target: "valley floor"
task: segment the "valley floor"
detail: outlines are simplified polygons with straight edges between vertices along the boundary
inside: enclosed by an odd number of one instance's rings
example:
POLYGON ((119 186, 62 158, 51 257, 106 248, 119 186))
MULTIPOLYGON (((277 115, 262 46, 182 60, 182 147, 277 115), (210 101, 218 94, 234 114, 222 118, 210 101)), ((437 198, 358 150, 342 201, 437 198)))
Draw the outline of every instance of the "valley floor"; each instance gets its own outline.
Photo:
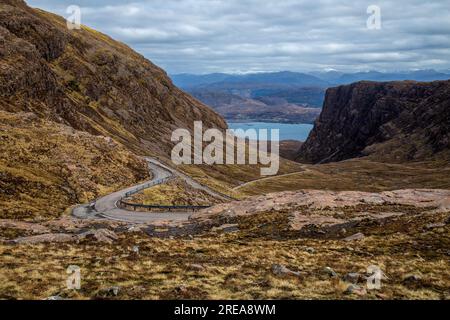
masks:
POLYGON ((438 161, 401 163, 388 163, 364 158, 319 165, 302 165, 301 171, 252 181, 233 188, 238 192, 249 195, 266 194, 266 193, 306 189, 323 190, 344 191, 348 190, 376 192, 399 189, 416 188, 450 189, 450 165, 438 161))
MULTIPOLYGON (((280 176, 254 180, 260 169, 235 166, 178 168, 201 182, 223 192, 235 188, 231 194, 242 200, 229 203, 214 202, 216 206, 192 215, 189 221, 158 221, 143 225, 99 219, 80 220, 67 215, 31 221, 0 219, 0 298, 7 299, 171 299, 450 299, 450 190, 450 171, 447 160, 424 163, 389 164, 366 158, 315 166, 283 161, 280 176), (74 265, 80 267, 82 285, 79 290, 67 290, 67 268, 74 265), (380 290, 367 290, 368 269, 376 265, 383 273, 380 290), (393 192, 382 192, 397 189, 412 189, 393 192)), ((133 200, 138 202, 176 204, 206 204, 214 200, 207 194, 197 192, 179 178, 168 184, 150 189, 133 200)))

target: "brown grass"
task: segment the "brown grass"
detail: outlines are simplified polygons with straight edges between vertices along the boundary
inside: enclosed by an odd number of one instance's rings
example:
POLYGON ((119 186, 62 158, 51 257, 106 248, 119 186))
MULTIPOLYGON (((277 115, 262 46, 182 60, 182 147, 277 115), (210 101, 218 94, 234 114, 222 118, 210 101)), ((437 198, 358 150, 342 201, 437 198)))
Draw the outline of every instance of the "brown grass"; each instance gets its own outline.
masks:
POLYGON ((0 173, 0 217, 29 220, 54 218, 59 216, 70 206, 91 201, 99 196, 107 194, 126 186, 134 184, 148 177, 148 170, 144 161, 133 155, 122 146, 103 137, 95 137, 86 133, 79 132, 69 127, 37 119, 31 114, 13 114, 0 111, 0 117, 2 121, 0 128, 0 173))
MULTIPOLYGON (((407 228, 399 229, 394 226, 404 224, 406 220, 397 221, 392 229, 367 229, 368 236, 362 241, 349 243, 337 240, 291 238, 275 240, 264 233, 257 234, 253 230, 255 222, 238 221, 241 231, 232 234, 210 233, 190 239, 158 239, 139 234, 122 236, 115 245, 100 245, 89 242, 75 244, 21 245, 17 246, 1 245, 0 298, 40 299, 58 294, 64 297, 80 299, 105 298, 104 289, 113 286, 120 286, 120 292, 116 299, 360 299, 449 299, 450 273, 448 263, 449 230, 424 230, 424 224, 445 216, 426 215, 407 228), (331 279, 322 271, 326 267, 331 267, 341 276, 351 272, 365 273, 368 266, 373 264, 381 267, 389 279, 383 280, 381 291, 369 291, 366 296, 346 295, 343 292, 348 284, 331 279), (82 288, 78 292, 65 289, 66 269, 69 265, 81 266, 82 288), (292 278, 284 279, 271 274, 272 264, 281 264, 302 274, 299 279, 292 278), (411 282, 403 281, 410 274, 421 275, 419 280, 411 282), (201 264, 205 269, 200 271, 190 267, 191 264, 201 264), (139 256, 132 251, 133 246, 140 246, 139 256), (312 248, 316 251, 310 254, 306 248, 312 248)), ((272 223, 279 234, 283 226, 278 216, 271 213, 259 215, 259 222, 272 223)))
POLYGON ((179 178, 173 180, 166 184, 156 186, 146 190, 139 194, 134 196, 126 202, 141 204, 150 205, 185 206, 207 206, 216 204, 220 202, 218 199, 201 190, 194 189, 181 179, 179 178))
POLYGON ((342 191, 364 191, 373 192, 413 188, 425 188, 450 189, 450 167, 448 163, 436 162, 423 162, 399 164, 392 164, 373 161, 366 159, 354 159, 349 161, 320 165, 303 165, 303 171, 296 174, 265 179, 260 181, 256 181, 236 190, 242 193, 249 195, 264 194, 273 192, 299 190, 302 189, 312 189, 342 191))

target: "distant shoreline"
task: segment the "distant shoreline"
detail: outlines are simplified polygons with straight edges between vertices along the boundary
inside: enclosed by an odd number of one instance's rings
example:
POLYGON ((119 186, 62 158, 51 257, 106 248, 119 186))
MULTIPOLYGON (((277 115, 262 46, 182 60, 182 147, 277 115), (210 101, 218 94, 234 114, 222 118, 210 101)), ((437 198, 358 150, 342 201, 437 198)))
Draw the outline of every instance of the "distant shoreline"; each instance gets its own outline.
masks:
POLYGON ((293 122, 285 121, 266 120, 248 119, 239 120, 229 119, 225 119, 228 125, 229 124, 249 123, 263 123, 282 124, 289 124, 296 125, 294 124, 302 125, 300 124, 307 125, 314 125, 314 123, 304 122, 299 122, 291 121, 293 122))
MULTIPOLYGON (((250 129, 254 129, 258 131, 260 129, 268 129, 270 133, 270 129, 278 129, 279 141, 306 141, 310 133, 314 127, 312 124, 306 123, 289 123, 271 122, 249 121, 240 121, 238 122, 228 122, 229 129, 242 129, 245 131, 250 129)), ((272 140, 273 138, 271 135, 267 140, 272 140)))

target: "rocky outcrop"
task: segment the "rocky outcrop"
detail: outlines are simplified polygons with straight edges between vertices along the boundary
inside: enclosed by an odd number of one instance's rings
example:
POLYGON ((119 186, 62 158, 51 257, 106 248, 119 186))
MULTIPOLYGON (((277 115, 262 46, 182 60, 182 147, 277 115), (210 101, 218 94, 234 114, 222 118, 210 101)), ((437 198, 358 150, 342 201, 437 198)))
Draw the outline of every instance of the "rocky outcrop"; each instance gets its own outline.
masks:
POLYGON ((52 120, 95 135, 108 136, 141 154, 148 153, 168 155, 171 149, 170 135, 175 128, 193 128, 194 120, 202 120, 205 127, 225 128, 226 124, 221 117, 204 105, 175 87, 164 71, 125 45, 85 26, 80 30, 69 30, 63 18, 40 10, 28 8, 23 1, 0 0, 0 110, 11 112, 25 111, 34 113, 40 117, 52 120))
MULTIPOLYGON (((450 190, 426 189, 406 189, 404 190, 388 191, 380 193, 373 193, 353 191, 338 192, 334 191, 312 190, 304 190, 289 192, 274 193, 266 195, 250 197, 245 200, 221 204, 212 207, 204 210, 191 216, 191 220, 200 221, 206 221, 211 218, 219 216, 234 217, 242 217, 254 215, 262 212, 279 211, 288 211, 292 213, 294 219, 293 223, 300 228, 304 225, 303 221, 302 210, 305 208, 309 208, 315 211, 329 210, 333 215, 338 210, 350 207, 367 206, 388 206, 392 205, 407 206, 430 210, 432 209, 441 212, 450 211, 450 190)), ((338 223, 342 221, 333 217, 335 216, 325 218, 312 214, 308 214, 308 220, 322 224, 338 223)), ((388 217, 388 215, 378 216, 381 217, 388 217)), ((367 213, 362 214, 367 217, 367 213)))
MULTIPOLYGON (((433 223, 436 229, 448 226, 444 220, 450 212, 450 190, 410 189, 377 193, 357 192, 353 191, 339 192, 312 190, 305 190, 294 192, 284 192, 252 197, 240 201, 217 205, 192 215, 189 222, 199 225, 212 226, 225 222, 237 224, 238 233, 248 232, 254 236, 261 234, 272 234, 276 237, 316 237, 330 239, 339 239, 347 242, 362 241, 366 238, 366 234, 371 233, 374 226, 402 225, 403 221, 411 220, 421 225, 422 229, 429 230, 430 223, 420 222, 429 220, 420 218, 428 215, 437 219, 433 223)), ((212 232, 218 232, 213 227, 212 232)))
POLYGON ((202 120, 205 129, 211 127, 224 129, 226 125, 223 119, 212 110, 175 87, 164 71, 125 45, 85 26, 80 30, 69 30, 63 18, 28 6, 22 0, 0 0, 0 217, 15 219, 45 219, 57 217, 71 205, 89 202, 101 195, 148 178, 148 164, 137 156, 144 155, 168 157, 172 148, 171 136, 173 129, 184 128, 192 129, 195 120, 202 120))
POLYGON ((90 230, 79 234, 59 233, 53 233, 21 237, 13 240, 11 243, 16 244, 28 244, 51 243, 58 243, 75 242, 83 240, 89 240, 100 243, 111 244, 116 241, 118 237, 113 231, 105 229, 100 229, 98 230, 90 230))
POLYGON ((323 111, 307 141, 301 146, 297 160, 302 162, 315 163, 324 163, 344 160, 356 157, 366 156, 397 161, 419 160, 428 158, 449 149, 450 139, 450 81, 439 81, 428 83, 422 83, 410 81, 381 83, 364 81, 349 85, 328 89, 323 111))

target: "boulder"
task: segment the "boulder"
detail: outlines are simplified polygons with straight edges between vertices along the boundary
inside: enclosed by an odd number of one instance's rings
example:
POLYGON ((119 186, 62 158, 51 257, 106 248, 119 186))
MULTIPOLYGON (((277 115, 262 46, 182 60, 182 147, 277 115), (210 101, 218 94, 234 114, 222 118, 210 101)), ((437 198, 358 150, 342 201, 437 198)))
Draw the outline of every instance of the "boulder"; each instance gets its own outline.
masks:
POLYGON ((413 283, 418 282, 422 280, 422 276, 417 274, 408 274, 403 278, 403 282, 406 283, 413 283))
POLYGON ((348 242, 352 241, 356 241, 361 240, 365 238, 365 235, 361 233, 358 233, 343 239, 344 241, 348 241, 348 242))
POLYGON ((285 266, 284 265, 274 264, 272 267, 272 273, 277 276, 280 277, 300 277, 301 275, 301 273, 300 272, 296 272, 289 269, 285 266))
POLYGON ((111 297, 115 297, 119 295, 120 291, 120 287, 116 286, 111 286, 113 287, 104 288, 99 290, 97 294, 98 297, 106 298, 111 297))
POLYGON ((349 283, 356 284, 363 278, 361 274, 357 273, 347 273, 343 278, 344 281, 349 283))
POLYGON ((188 264, 188 269, 195 271, 204 271, 205 269, 205 267, 199 264, 190 264, 189 266, 188 264))
POLYGON ((239 231, 239 225, 237 224, 224 224, 224 225, 217 227, 213 228, 212 231, 215 232, 231 233, 239 231))
POLYGON ((329 275, 330 277, 334 278, 338 277, 338 275, 333 269, 329 267, 325 267, 324 270, 325 274, 329 275))
POLYGON ((28 244, 49 243, 58 243, 76 241, 77 239, 78 238, 74 235, 61 233, 58 233, 54 234, 47 234, 25 237, 21 237, 14 240, 11 242, 18 244, 28 244))
POLYGON ((118 238, 117 234, 110 230, 106 229, 100 229, 98 230, 91 230, 78 235, 79 240, 80 239, 92 239, 98 242, 104 243, 111 244, 117 240, 118 238))
POLYGON ((48 233, 51 231, 47 227, 40 224, 17 221, 8 219, 1 219, 0 222, 0 228, 8 228, 20 230, 33 233, 34 234, 43 234, 48 233))
POLYGON ((367 290, 364 288, 354 284, 350 284, 344 292, 344 294, 350 295, 353 294, 360 296, 363 296, 367 294, 367 290))
POLYGON ((311 254, 313 254, 317 251, 315 249, 311 247, 308 247, 304 250, 307 252, 311 254))

